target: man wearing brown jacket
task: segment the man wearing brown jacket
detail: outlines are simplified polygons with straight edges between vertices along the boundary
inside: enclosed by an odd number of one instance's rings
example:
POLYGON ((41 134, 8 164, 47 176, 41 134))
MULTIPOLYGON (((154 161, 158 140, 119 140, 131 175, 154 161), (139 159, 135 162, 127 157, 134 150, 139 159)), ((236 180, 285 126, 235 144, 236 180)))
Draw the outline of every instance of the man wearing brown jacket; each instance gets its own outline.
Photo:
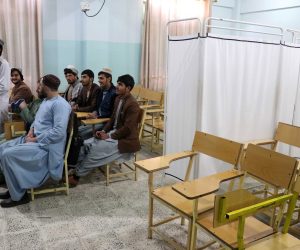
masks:
POLYGON ((109 163, 115 160, 123 159, 124 160, 128 160, 132 157, 133 153, 138 151, 140 149, 140 145, 138 131, 138 126, 140 111, 139 106, 135 99, 130 92, 134 85, 134 80, 132 76, 128 75, 118 77, 116 89, 117 97, 115 101, 114 110, 110 121, 105 126, 102 131, 96 132, 96 136, 85 141, 83 149, 81 153, 80 162, 73 175, 69 176, 69 181, 70 185, 77 186, 80 176, 83 176, 89 173, 92 169, 109 163))
POLYGON ((92 112, 96 110, 97 100, 98 95, 100 91, 100 87, 97 84, 93 83, 94 79, 94 74, 92 70, 88 69, 85 70, 81 72, 81 82, 83 86, 83 87, 77 98, 76 104, 72 106, 73 111, 78 112, 92 112))
MULTIPOLYGON (((33 101, 33 95, 29 87, 24 83, 24 78, 21 69, 16 68, 12 68, 11 71, 11 80, 14 85, 9 100, 9 104, 11 104, 16 102, 19 100, 26 100, 24 101, 28 104, 33 101)), ((15 112, 14 110, 11 111, 15 112)))

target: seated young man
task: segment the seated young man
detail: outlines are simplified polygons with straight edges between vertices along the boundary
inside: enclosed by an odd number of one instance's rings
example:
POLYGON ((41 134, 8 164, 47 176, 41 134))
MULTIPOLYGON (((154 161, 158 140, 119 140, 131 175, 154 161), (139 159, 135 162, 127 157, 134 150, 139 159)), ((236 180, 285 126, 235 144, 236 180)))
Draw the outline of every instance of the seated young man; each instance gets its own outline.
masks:
POLYGON ((116 89, 113 83, 112 82, 112 73, 111 69, 107 68, 103 68, 98 74, 98 78, 100 86, 100 90, 101 89, 97 98, 97 102, 96 111, 95 111, 87 118, 107 118, 111 117, 113 110, 114 103, 116 95, 116 89))
POLYGON ((27 104, 33 101, 33 95, 29 87, 24 82, 24 78, 22 73, 20 69, 14 68, 12 68, 11 71, 11 81, 14 85, 9 99, 9 104, 11 104, 12 105, 11 108, 14 113, 15 111, 14 109, 13 111, 13 104, 18 101, 20 100, 24 100, 27 104))
POLYGON ((130 92, 134 85, 134 80, 132 76, 128 75, 123 75, 118 78, 116 87, 117 99, 116 97, 113 113, 111 119, 104 127, 102 131, 98 131, 95 138, 91 138, 85 141, 83 149, 81 153, 81 159, 73 175, 69 176, 69 181, 70 185, 77 186, 80 176, 83 176, 89 173, 92 169, 111 162, 118 159, 130 159, 131 154, 140 150, 140 145, 138 131, 138 121, 140 113, 140 109, 137 102, 130 92))
POLYGON ((77 103, 72 106, 73 111, 76 112, 92 112, 97 109, 96 108, 97 98, 100 88, 97 84, 93 83, 94 79, 94 72, 89 69, 87 69, 81 72, 81 82, 83 86, 83 87, 78 96, 76 102, 77 103))
MULTIPOLYGON (((105 118, 110 118, 112 114, 114 105, 114 103, 116 96, 116 89, 112 82, 112 73, 111 69, 107 68, 103 68, 98 74, 98 78, 100 86, 100 91, 97 98, 97 103, 96 110, 88 115, 86 119, 105 118)), ((79 129, 79 134, 85 139, 89 138, 93 136, 92 131, 92 126, 86 125, 88 126, 80 126, 79 129)), ((104 124, 97 124, 95 127, 96 130, 99 130, 103 128, 104 124)))
POLYGON ((58 88, 60 84, 60 80, 54 75, 45 75, 41 81, 41 91, 46 97, 41 104, 34 121, 27 135, 7 142, 0 145, 0 168, 3 172, 8 189, 5 193, 0 193, 0 199, 4 200, 0 203, 1 207, 11 207, 30 202, 26 189, 39 187, 50 177, 55 180, 60 180, 62 177, 64 152, 69 118, 71 110, 70 106, 66 100, 59 96, 58 92, 58 88))
POLYGON ((68 65, 64 70, 64 74, 66 79, 68 83, 68 86, 64 94, 64 98, 71 104, 71 106, 75 104, 79 94, 81 92, 82 86, 78 78, 78 70, 72 65, 68 65))

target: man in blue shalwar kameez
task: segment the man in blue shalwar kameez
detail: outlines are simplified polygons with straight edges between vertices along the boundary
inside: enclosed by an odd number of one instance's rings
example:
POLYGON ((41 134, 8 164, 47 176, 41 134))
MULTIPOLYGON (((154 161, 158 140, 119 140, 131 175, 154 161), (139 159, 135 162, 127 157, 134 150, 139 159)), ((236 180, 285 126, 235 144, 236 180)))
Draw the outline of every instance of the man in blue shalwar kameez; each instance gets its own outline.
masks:
POLYGON ((4 175, 8 190, 4 193, 0 193, 0 199, 4 200, 0 203, 1 207, 11 207, 30 202, 26 191, 30 188, 35 188, 40 186, 50 177, 55 180, 59 180, 62 178, 64 150, 67 132, 66 134, 71 107, 58 93, 58 88, 60 84, 60 80, 54 75, 45 75, 41 81, 41 90, 46 97, 41 104, 34 121, 27 135, 0 145, 0 167, 4 175))

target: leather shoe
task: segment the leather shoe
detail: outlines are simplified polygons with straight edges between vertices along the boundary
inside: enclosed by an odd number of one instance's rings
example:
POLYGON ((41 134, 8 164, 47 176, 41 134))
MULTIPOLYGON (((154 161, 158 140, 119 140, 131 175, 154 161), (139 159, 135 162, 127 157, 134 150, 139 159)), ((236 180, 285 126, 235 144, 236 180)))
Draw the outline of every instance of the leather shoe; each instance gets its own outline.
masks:
POLYGON ((72 187, 76 187, 78 184, 79 180, 74 177, 75 176, 72 175, 68 176, 69 185, 72 189, 72 187))
POLYGON ((14 201, 10 198, 3 200, 0 204, 1 207, 5 208, 12 207, 20 205, 29 203, 30 201, 30 199, 27 193, 25 193, 23 197, 18 201, 14 201))
POLYGON ((8 190, 7 191, 0 193, 0 199, 6 199, 10 198, 10 194, 8 190))

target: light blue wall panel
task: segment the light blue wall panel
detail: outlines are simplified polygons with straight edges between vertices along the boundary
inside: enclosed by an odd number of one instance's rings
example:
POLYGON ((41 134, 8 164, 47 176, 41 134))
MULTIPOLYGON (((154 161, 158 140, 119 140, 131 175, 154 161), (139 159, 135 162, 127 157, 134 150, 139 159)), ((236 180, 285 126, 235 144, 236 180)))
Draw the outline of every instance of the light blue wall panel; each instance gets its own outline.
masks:
MULTIPOLYGON (((44 73, 52 73, 58 75, 61 79, 63 83, 60 90, 63 90, 66 86, 66 82, 64 79, 63 70, 67 64, 73 64, 77 67, 79 71, 89 68, 93 70, 96 75, 102 67, 111 67, 113 71, 113 80, 115 81, 118 75, 129 73, 139 82, 140 68, 141 44, 143 20, 143 0, 107 0, 102 10, 96 17, 90 18, 86 17, 80 10, 80 4, 81 0, 42 0, 43 20, 43 33, 44 73)), ((95 13, 101 5, 102 1, 96 0, 90 0, 91 6, 90 15, 95 13)))
POLYGON ((141 44, 118 43, 95 41, 69 41, 45 40, 44 43, 44 67, 45 65, 44 74, 51 73, 58 75, 63 82, 63 86, 61 86, 60 90, 66 89, 66 82, 64 79, 63 69, 69 64, 75 65, 80 72, 85 69, 89 68, 94 71, 95 75, 104 67, 110 67, 113 71, 113 81, 115 82, 118 76, 124 74, 131 74, 138 83, 139 80, 141 44))

